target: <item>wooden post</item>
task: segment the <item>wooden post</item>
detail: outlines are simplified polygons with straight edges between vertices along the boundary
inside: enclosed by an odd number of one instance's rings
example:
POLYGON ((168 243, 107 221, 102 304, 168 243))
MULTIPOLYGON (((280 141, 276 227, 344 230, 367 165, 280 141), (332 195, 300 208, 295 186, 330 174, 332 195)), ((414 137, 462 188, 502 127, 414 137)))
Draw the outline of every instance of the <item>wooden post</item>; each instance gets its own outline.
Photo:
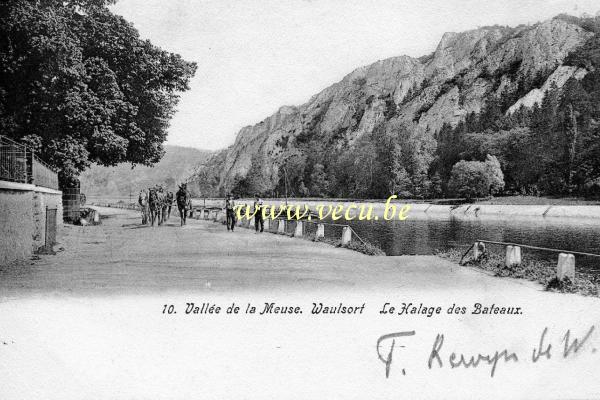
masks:
POLYGON ((474 246, 473 247, 473 252, 474 258, 476 261, 480 259, 483 255, 485 252, 485 243, 481 242, 475 242, 474 246))
POLYGON ((505 266, 508 268, 514 268, 512 267, 517 266, 521 265, 522 260, 522 256, 521 249, 519 246, 514 246, 510 245, 506 247, 506 251, 505 266))
POLYGON ((317 239, 322 238, 324 238, 324 224, 318 224, 317 226, 317 230, 315 238, 317 239))
POLYGON ((520 266, 522 263, 522 254, 521 247, 519 246, 514 246, 513 251, 514 257, 513 261, 515 266, 520 266))
POLYGON ((558 258, 557 271, 557 278, 561 281, 568 277, 573 283, 575 276, 575 258, 573 254, 567 253, 560 253, 558 258))
POLYGON ((302 237, 303 235, 303 222, 301 221, 297 221, 297 222, 294 233, 294 237, 302 237))
POLYGON ((343 244, 341 245, 346 245, 350 244, 352 235, 352 231, 351 231, 350 227, 346 226, 344 227, 343 227, 341 243, 343 244))
POLYGON ((508 269, 509 268, 512 266, 512 260, 513 246, 509 246, 506 246, 505 261, 505 265, 508 269))

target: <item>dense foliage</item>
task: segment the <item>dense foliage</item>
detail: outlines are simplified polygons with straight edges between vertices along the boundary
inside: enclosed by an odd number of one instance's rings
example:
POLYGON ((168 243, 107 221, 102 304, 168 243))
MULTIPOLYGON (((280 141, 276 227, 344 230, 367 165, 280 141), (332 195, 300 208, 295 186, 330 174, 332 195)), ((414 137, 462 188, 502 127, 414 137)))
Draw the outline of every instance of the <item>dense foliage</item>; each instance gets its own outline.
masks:
POLYGON ((504 179, 499 162, 496 157, 488 155, 485 162, 475 161, 467 161, 461 160, 453 166, 449 183, 449 189, 455 195, 469 199, 486 197, 497 193, 504 188, 504 179))
POLYGON ((69 185, 77 175, 92 163, 109 166, 124 162, 147 165, 158 162, 164 153, 163 146, 169 121, 175 111, 179 92, 188 90, 188 84, 196 69, 196 65, 184 60, 178 55, 167 52, 140 38, 136 29, 128 22, 107 10, 110 0, 42 1, 15 0, 0 3, 0 133, 21 141, 35 148, 41 157, 57 168, 62 185, 69 185))

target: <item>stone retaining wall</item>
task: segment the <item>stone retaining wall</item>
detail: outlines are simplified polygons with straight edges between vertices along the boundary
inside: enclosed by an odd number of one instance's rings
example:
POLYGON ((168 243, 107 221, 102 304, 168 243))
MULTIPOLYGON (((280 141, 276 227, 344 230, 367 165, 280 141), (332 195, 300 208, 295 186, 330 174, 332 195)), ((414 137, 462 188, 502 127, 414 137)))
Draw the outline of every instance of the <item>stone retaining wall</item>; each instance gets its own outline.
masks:
MULTIPOLYGON (((399 198, 389 203, 398 207, 404 204, 411 204, 411 208, 408 214, 410 218, 420 219, 429 218, 463 218, 467 219, 478 218, 493 219, 510 217, 523 218, 539 217, 551 219, 555 218, 570 219, 592 219, 600 221, 600 206, 596 205, 587 206, 571 205, 566 206, 558 205, 554 206, 544 205, 510 205, 466 204, 458 206, 421 203, 416 204, 406 203, 399 198)), ((382 217, 384 212, 385 202, 350 202, 327 200, 289 200, 289 205, 306 205, 315 213, 318 205, 344 205, 344 210, 351 204, 373 206, 373 214, 382 217)), ((286 203, 284 201, 265 199, 263 204, 278 207, 286 203)), ((253 205, 253 199, 238 199, 235 203, 253 205)), ((325 213, 329 209, 325 206, 325 213)))
POLYGON ((26 184, 0 181, 0 265, 4 265, 14 261, 29 259, 34 252, 45 245, 46 208, 57 208, 57 238, 60 237, 62 224, 62 192, 26 184))

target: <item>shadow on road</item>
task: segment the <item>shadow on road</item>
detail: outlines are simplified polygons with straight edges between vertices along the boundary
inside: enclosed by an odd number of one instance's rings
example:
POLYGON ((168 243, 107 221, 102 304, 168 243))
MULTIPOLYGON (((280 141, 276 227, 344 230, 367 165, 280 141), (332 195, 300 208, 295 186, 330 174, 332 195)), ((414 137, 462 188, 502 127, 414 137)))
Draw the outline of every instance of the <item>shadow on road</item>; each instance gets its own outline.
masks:
POLYGON ((121 225, 121 227, 131 229, 136 229, 152 227, 149 225, 145 225, 134 223, 132 224, 127 224, 121 225))

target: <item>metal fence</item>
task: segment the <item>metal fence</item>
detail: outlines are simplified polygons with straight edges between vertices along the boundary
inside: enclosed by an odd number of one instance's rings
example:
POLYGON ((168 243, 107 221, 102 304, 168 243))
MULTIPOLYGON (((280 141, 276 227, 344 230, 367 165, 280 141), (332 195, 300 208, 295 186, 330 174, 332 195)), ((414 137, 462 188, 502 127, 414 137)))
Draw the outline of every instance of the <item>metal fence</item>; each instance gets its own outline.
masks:
POLYGON ((37 156, 33 155, 32 171, 33 179, 32 183, 36 185, 57 190, 59 189, 58 178, 58 174, 49 166, 37 157, 37 156))
POLYGON ((32 184, 58 190, 59 189, 57 172, 37 157, 31 149, 8 138, 0 135, 0 180, 15 182, 32 184))
POLYGON ((0 179, 13 182, 29 183, 28 180, 28 157, 30 152, 27 147, 18 144, 7 138, 0 136, 0 179))

